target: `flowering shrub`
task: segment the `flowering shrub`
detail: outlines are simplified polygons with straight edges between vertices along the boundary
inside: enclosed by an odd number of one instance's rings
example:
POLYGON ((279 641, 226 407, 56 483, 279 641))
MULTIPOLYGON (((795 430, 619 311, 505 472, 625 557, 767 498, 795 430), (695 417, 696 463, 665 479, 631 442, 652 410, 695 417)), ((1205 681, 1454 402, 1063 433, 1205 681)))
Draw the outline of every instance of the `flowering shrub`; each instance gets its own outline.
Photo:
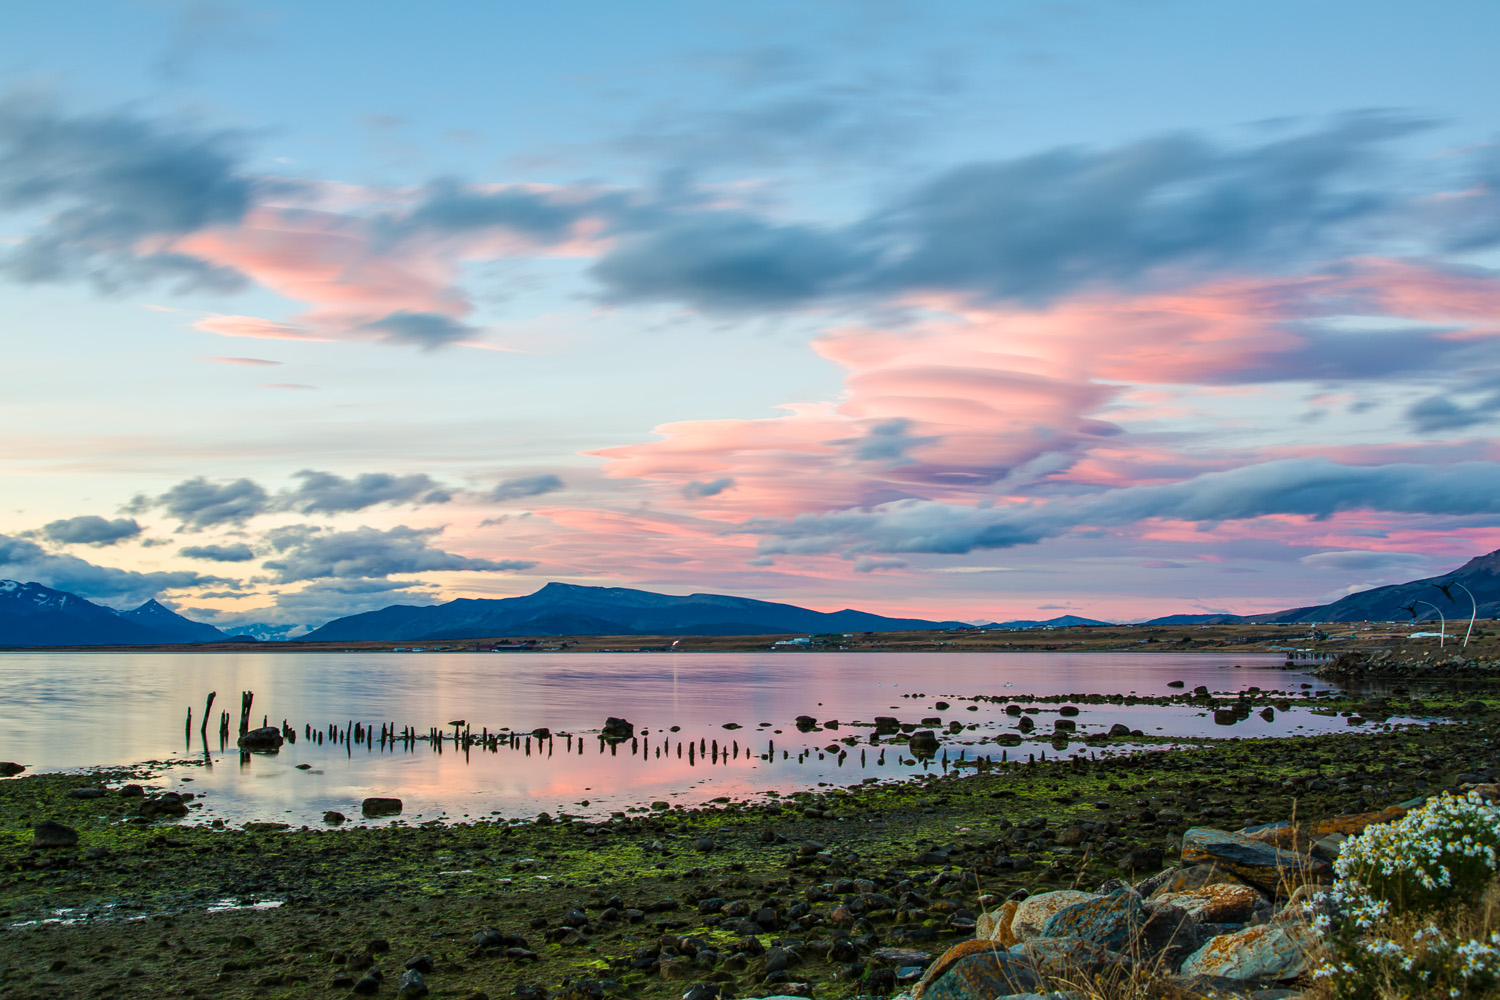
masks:
POLYGON ((1313 926, 1323 934, 1330 958, 1312 973, 1341 1000, 1365 1000, 1376 996, 1445 997, 1473 996, 1500 985, 1500 935, 1494 898, 1481 902, 1480 896, 1495 880, 1500 843, 1500 812, 1472 793, 1465 798, 1442 794, 1397 822, 1371 828, 1345 842, 1335 866, 1337 880, 1332 890, 1317 902, 1313 926))
POLYGON ((1424 910, 1454 902, 1474 900, 1497 872, 1497 853, 1500 849, 1500 811, 1486 804, 1475 792, 1461 798, 1445 793, 1396 822, 1371 827, 1344 843, 1334 870, 1346 890, 1356 884, 1363 895, 1403 911, 1424 910))

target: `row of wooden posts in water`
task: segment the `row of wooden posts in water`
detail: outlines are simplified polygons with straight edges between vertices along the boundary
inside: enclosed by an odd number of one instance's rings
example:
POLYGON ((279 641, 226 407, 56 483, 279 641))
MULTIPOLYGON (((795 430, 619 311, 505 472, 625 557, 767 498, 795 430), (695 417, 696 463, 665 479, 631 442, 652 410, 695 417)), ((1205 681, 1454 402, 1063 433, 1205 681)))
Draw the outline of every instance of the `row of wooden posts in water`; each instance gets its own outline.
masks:
MULTIPOLYGON (((494 753, 504 749, 523 751, 527 756, 544 751, 550 759, 555 753, 555 735, 543 728, 526 733, 505 730, 492 733, 485 727, 477 734, 462 720, 450 723, 452 734, 443 727, 430 727, 424 732, 384 721, 377 727, 349 719, 342 725, 335 723, 316 728, 304 723, 301 736, 310 743, 345 745, 351 755, 354 746, 364 745, 368 751, 401 749, 410 752, 421 742, 440 754, 448 744, 467 755, 474 749, 494 753)), ((776 760, 775 740, 769 740, 765 753, 756 753, 748 744, 743 747, 734 739, 721 746, 717 739, 679 740, 674 745, 669 735, 653 748, 649 736, 613 738, 598 736, 598 752, 615 756, 628 739, 632 756, 639 755, 644 759, 671 757, 675 747, 675 756, 695 766, 699 759, 721 765, 738 759, 772 761, 776 760)), ((816 754, 819 761, 833 755, 841 768, 851 751, 842 747, 836 751, 831 747, 801 749, 795 759, 799 764, 816 754)), ((954 766, 985 766, 1009 761, 1004 749, 998 762, 985 755, 968 759, 966 750, 960 750, 954 766)), ((253 692, 242 692, 238 733, 242 736, 250 730, 253 692)), ((586 742, 582 735, 563 734, 565 755, 584 755, 586 742)), ((227 748, 230 730, 230 713, 221 711, 218 723, 220 750, 227 748)), ((206 752, 208 719, 217 694, 209 693, 199 730, 206 752)), ((279 726, 284 740, 295 745, 299 733, 284 719, 279 726)), ((910 760, 902 760, 898 752, 898 761, 906 764, 938 762, 930 755, 918 755, 910 760)), ((191 747, 192 708, 188 709, 184 735, 191 747)), ((886 747, 880 747, 874 765, 886 765, 886 747)), ((870 766, 866 748, 859 748, 860 767, 870 766)), ((946 768, 950 763, 947 750, 942 751, 940 763, 946 768)), ((792 760, 790 751, 782 750, 781 760, 792 760)), ((263 716, 262 727, 268 727, 268 716, 263 716)))

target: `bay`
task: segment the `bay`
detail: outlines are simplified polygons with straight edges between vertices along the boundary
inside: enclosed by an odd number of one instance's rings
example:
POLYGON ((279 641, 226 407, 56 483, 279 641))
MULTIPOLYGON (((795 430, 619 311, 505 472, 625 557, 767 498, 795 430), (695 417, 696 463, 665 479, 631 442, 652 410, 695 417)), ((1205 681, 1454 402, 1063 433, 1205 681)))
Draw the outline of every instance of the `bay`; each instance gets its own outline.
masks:
MULTIPOLYGON (((1201 684, 1216 692, 1328 687, 1301 671, 1283 669, 1281 655, 1116 653, 747 653, 737 654, 403 653, 17 653, 0 655, 0 756, 38 772, 159 762, 154 783, 196 793, 200 803, 190 821, 319 823, 326 809, 358 818, 361 799, 376 795, 402 798, 401 822, 560 813, 590 817, 661 801, 687 805, 944 770, 981 756, 1058 753, 1040 738, 1006 751, 993 738, 1016 727, 997 699, 1096 694, 1170 695, 1201 684), (493 750, 344 744, 328 739, 329 726, 394 724, 424 733, 461 719, 473 733, 551 729, 553 739, 504 741, 493 750), (241 755, 234 747, 241 691, 254 691, 253 724, 287 722, 300 737, 275 755, 241 755), (881 714, 941 731, 942 755, 922 762, 888 740, 871 745, 872 729, 853 726, 881 714), (605 745, 598 732, 608 716, 626 717, 637 728, 637 740, 605 745), (199 737, 200 713, 210 690, 218 693, 206 747, 199 737), (222 748, 216 732, 219 710, 232 712, 231 741, 222 748), (801 733, 794 722, 800 714, 840 726, 801 733), (191 706, 194 721, 185 739, 184 717, 191 706), (321 744, 306 737, 309 728, 325 733, 321 744)), ((1122 723, 1149 736, 1177 738, 1303 734, 1343 729, 1346 721, 1293 709, 1268 722, 1255 715, 1227 729, 1196 705, 1079 705, 1078 737, 1122 723)), ((1036 733, 1050 735, 1058 705, 1042 704, 1036 733)), ((1075 741, 1067 753, 1092 752, 1075 741)))

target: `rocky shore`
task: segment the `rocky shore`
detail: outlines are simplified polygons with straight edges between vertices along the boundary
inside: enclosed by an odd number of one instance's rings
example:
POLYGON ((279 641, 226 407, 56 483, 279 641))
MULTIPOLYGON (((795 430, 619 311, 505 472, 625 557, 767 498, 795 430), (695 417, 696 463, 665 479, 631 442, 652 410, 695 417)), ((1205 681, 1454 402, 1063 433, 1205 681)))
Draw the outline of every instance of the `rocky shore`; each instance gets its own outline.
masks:
POLYGON ((1341 681, 1404 679, 1417 680, 1467 679, 1495 681, 1500 679, 1500 661, 1491 657, 1467 655, 1462 651, 1447 652, 1438 650, 1417 654, 1406 651, 1380 649, 1376 650, 1352 650, 1314 668, 1311 673, 1323 679, 1341 681))
POLYGON ((942 975, 953 945, 991 949, 1010 934, 1033 972, 1112 963, 1147 944, 1192 983, 1264 987, 1301 970, 1250 963, 1251 975, 1233 973, 1243 944, 1266 940, 1290 894, 1244 867, 1256 852, 1292 851, 1310 860, 1293 870, 1318 879, 1329 836, 1283 842, 1275 823, 1373 813, 1433 792, 1500 778, 1495 714, 1393 732, 1266 740, 1231 740, 1197 749, 1013 764, 978 773, 793 795, 772 803, 620 814, 603 821, 553 820, 315 831, 256 824, 235 831, 180 825, 181 785, 124 772, 23 776, 0 785, 0 990, 14 996, 148 996, 279 997, 357 993, 471 998, 881 996, 915 988, 926 974, 928 997, 961 996, 962 978, 942 975))

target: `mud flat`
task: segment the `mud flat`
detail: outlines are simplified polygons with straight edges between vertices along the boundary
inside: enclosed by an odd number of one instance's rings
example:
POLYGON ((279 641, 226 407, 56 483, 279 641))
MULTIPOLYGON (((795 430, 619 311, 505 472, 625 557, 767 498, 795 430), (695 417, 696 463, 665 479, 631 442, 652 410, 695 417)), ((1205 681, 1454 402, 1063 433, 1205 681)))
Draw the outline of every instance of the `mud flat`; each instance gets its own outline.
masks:
POLYGON ((1498 775, 1499 714, 1489 708, 1462 718, 1387 732, 1222 742, 1094 760, 1087 756, 965 769, 960 773, 692 809, 648 803, 598 822, 559 816, 440 825, 285 829, 270 821, 232 830, 182 824, 166 790, 184 789, 174 771, 23 775, 0 784, 0 990, 12 996, 165 996, 280 997, 346 994, 357 985, 393 997, 410 962, 433 997, 680 996, 699 982, 743 998, 802 990, 829 998, 886 993, 953 944, 973 936, 975 918, 1019 890, 1087 889, 1176 857, 1185 830, 1354 813, 1498 775), (77 832, 77 844, 39 848, 35 827, 50 820, 77 832), (142 796, 120 794, 131 783, 142 785, 142 796))

